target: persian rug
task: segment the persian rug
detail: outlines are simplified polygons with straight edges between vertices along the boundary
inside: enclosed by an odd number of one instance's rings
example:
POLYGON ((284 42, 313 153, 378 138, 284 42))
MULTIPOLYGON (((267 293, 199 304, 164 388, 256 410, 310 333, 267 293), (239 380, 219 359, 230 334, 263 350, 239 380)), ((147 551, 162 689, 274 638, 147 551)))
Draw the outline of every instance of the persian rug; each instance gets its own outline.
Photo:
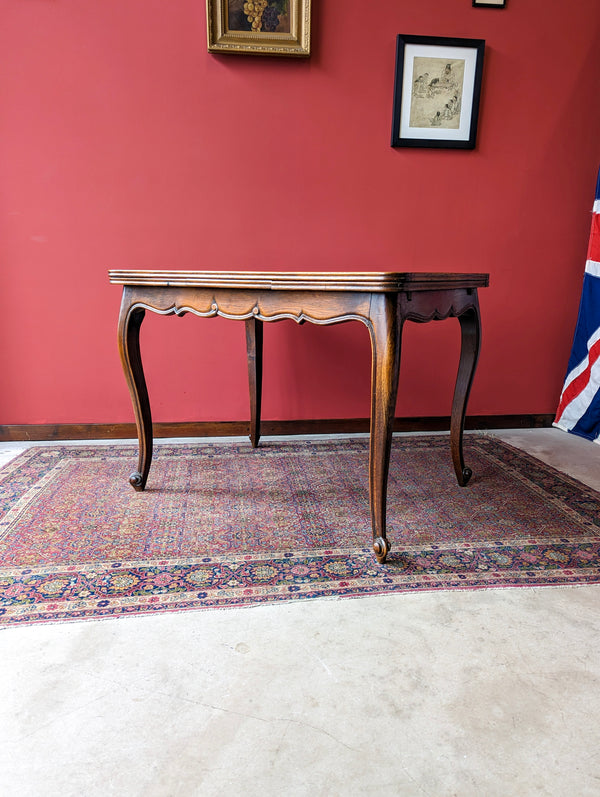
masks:
POLYGON ((295 599, 373 595, 404 591, 591 583, 599 581, 600 494, 488 435, 467 435, 464 457, 475 474, 466 488, 457 486, 446 436, 396 437, 393 442, 388 493, 388 536, 393 546, 386 565, 378 564, 372 551, 368 490, 368 439, 262 443, 258 449, 239 443, 157 445, 146 491, 136 494, 127 481, 137 462, 137 447, 129 445, 32 447, 0 470, 0 625, 103 618, 169 611, 238 606, 295 599))

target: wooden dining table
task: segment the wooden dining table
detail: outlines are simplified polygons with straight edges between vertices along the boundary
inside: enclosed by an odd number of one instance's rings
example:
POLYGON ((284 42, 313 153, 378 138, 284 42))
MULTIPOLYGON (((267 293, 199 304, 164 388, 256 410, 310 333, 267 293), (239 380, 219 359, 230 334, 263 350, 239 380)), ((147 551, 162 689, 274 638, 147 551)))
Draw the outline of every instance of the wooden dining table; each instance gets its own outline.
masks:
POLYGON ((369 332, 372 352, 369 463, 369 495, 374 554, 381 564, 385 561, 391 546, 386 534, 386 499, 393 425, 398 385, 402 328, 405 321, 423 323, 457 317, 461 331, 461 348, 450 422, 450 450, 458 484, 465 487, 472 474, 463 457, 463 431, 467 403, 479 355, 481 334, 478 288, 488 286, 489 275, 484 273, 354 272, 276 272, 145 270, 109 270, 110 283, 123 285, 118 328, 119 351, 134 410, 139 442, 138 467, 128 480, 136 491, 144 490, 151 465, 153 446, 152 416, 140 351, 140 328, 146 311, 166 315, 191 313, 203 319, 218 316, 245 322, 250 401, 250 440, 253 447, 258 446, 260 435, 262 379, 263 323, 290 319, 300 324, 307 322, 323 325, 357 321, 365 325, 369 332))

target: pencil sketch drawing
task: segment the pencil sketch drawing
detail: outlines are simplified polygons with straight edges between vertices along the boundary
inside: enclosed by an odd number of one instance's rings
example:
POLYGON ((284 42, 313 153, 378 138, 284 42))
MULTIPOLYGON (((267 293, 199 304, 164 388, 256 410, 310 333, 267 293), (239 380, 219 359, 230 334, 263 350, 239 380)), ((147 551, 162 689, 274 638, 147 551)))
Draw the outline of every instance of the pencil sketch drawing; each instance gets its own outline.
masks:
POLYGON ((435 57, 423 57, 415 56, 413 67, 413 82, 410 106, 409 127, 458 129, 460 125, 460 114, 462 102, 465 59, 447 59, 435 57))

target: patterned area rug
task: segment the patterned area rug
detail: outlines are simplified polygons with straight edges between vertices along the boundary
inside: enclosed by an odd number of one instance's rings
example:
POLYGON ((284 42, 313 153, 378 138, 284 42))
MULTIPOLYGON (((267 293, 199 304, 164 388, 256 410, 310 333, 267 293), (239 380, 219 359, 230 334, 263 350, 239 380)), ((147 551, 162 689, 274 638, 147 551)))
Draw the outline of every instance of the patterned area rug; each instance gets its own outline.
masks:
POLYGON ((492 437, 468 435, 465 442, 465 459, 475 474, 466 489, 457 485, 451 464, 448 437, 395 437, 393 445, 388 498, 388 536, 393 546, 386 565, 378 565, 372 552, 368 494, 368 439, 276 443, 264 442, 255 451, 247 444, 158 445, 145 493, 135 493, 127 481, 135 467, 138 449, 131 446, 64 446, 31 448, 0 470, 0 625, 98 618, 167 611, 237 606, 294 599, 370 595, 412 590, 588 583, 599 581, 600 494, 492 437))

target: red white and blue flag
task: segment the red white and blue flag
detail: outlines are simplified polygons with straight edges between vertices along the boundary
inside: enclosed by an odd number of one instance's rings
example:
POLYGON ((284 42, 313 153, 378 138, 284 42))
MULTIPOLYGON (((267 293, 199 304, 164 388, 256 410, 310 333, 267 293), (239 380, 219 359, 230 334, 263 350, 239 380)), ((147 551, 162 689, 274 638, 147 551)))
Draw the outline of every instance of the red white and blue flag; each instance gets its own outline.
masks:
POLYGON ((587 256, 582 293, 572 350, 568 365, 567 374, 555 419, 554 426, 593 441, 600 444, 600 174, 599 172, 592 218, 592 224, 587 256))

